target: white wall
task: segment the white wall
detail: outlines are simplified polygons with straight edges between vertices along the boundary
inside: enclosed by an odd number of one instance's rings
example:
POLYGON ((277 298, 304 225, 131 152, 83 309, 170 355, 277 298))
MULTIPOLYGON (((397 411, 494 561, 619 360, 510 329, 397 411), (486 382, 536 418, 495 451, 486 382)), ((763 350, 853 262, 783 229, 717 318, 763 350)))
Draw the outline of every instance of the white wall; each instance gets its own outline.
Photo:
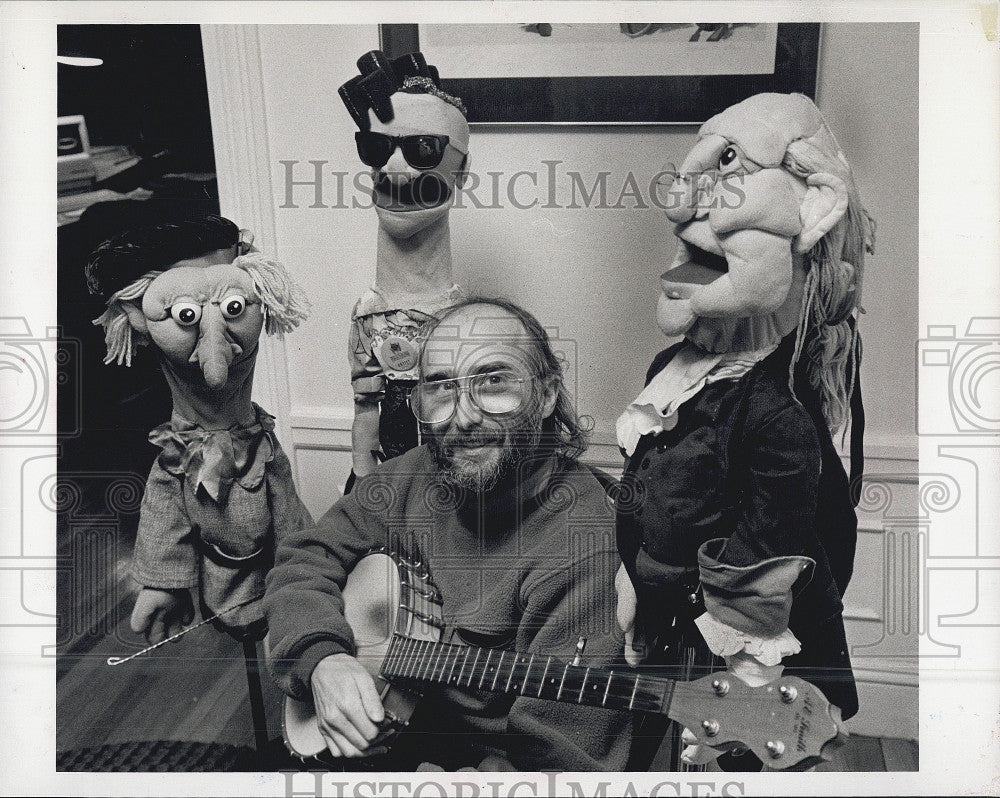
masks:
MULTIPOLYGON (((284 160, 296 161, 294 179, 312 179, 312 160, 325 160, 324 202, 336 203, 336 171, 358 172, 353 123, 337 95, 337 87, 354 73, 354 59, 379 45, 376 26, 264 26, 254 30, 205 27, 204 35, 224 209, 241 210, 270 178, 270 195, 260 197, 264 246, 288 264, 310 294, 314 316, 276 349, 265 399, 282 418, 281 433, 295 460, 301 494, 313 513, 325 512, 348 473, 351 404, 346 347, 351 306, 374 275, 376 221, 370 208, 310 208, 315 195, 311 186, 294 188, 295 208, 279 208, 286 200, 284 160), (238 72, 240 100, 222 78, 238 72)), ((653 322, 659 276, 673 255, 674 243, 666 220, 656 208, 609 207, 545 208, 549 183, 544 161, 562 161, 556 169, 557 204, 568 204, 572 169, 590 186, 601 171, 608 171, 608 203, 613 205, 630 171, 642 188, 665 161, 680 163, 695 139, 695 127, 482 126, 472 130, 472 168, 488 184, 488 172, 502 173, 501 186, 520 169, 539 172, 539 188, 519 177, 516 201, 539 203, 527 211, 513 206, 504 189, 499 207, 476 209, 468 204, 451 212, 456 278, 472 292, 504 295, 526 306, 557 332, 576 359, 575 390, 580 411, 596 419, 591 460, 613 471, 621 467, 612 427, 622 407, 638 392, 648 361, 667 343, 653 322)), ((864 293, 864 393, 868 415, 869 473, 888 479, 903 507, 915 506, 914 361, 917 322, 917 29, 915 25, 824 25, 819 71, 818 101, 855 170, 863 200, 879 223, 876 255, 870 259, 864 293)), ((916 737, 916 670, 897 661, 862 656, 864 710, 855 729, 916 737)), ((884 508, 863 515, 858 574, 846 599, 852 643, 879 640, 889 602, 883 599, 884 508)), ((348 180, 344 199, 366 199, 348 180)), ((902 642, 914 651, 915 637, 902 642)))

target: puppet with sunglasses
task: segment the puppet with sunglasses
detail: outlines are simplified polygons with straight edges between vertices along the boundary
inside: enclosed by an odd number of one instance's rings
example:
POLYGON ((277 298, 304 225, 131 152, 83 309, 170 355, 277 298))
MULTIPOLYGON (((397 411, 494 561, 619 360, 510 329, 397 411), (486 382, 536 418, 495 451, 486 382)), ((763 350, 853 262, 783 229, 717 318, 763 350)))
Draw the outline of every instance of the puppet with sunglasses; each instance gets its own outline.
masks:
POLYGON ((469 166, 469 129, 462 101, 441 91, 438 73, 418 52, 390 60, 381 51, 372 51, 358 59, 359 74, 339 88, 341 97, 359 129, 355 138, 360 160, 372 169, 374 206, 379 220, 374 284, 358 299, 353 311, 348 347, 356 413, 352 428, 352 475, 346 487, 349 491, 355 479, 372 471, 378 461, 397 456, 418 444, 417 425, 406 398, 418 378, 418 354, 426 325, 443 309, 463 297, 460 287, 453 281, 449 218, 456 187, 461 187, 469 166))
MULTIPOLYGON (((619 549, 624 563, 617 580, 619 621, 632 643, 625 651, 632 662, 641 655, 651 664, 712 667, 713 654, 753 687, 779 677, 783 667, 815 683, 849 718, 859 704, 845 638, 841 599, 853 569, 857 522, 849 480, 831 437, 850 420, 861 423, 856 326, 865 256, 871 250, 875 226, 861 205, 849 164, 817 107, 803 94, 759 94, 720 113, 703 124, 696 144, 660 195, 679 240, 676 260, 663 275, 656 320, 665 335, 685 338, 657 356, 647 372, 646 387, 617 420, 618 440, 627 458, 617 509, 619 549)), ((685 730, 683 761, 698 765, 719 754, 685 730)), ((860 425, 852 428, 852 481, 860 480, 860 425)), ((728 767, 753 770, 749 754, 728 767)))

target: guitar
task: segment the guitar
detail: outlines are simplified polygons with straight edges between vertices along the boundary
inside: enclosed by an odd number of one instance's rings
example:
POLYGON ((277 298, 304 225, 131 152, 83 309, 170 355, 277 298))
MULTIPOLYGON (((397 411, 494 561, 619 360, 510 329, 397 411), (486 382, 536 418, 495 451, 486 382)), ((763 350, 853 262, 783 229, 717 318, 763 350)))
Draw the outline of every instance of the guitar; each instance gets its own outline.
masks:
MULTIPOLYGON (((664 714, 693 731, 700 743, 721 750, 747 748, 774 770, 802 770, 826 760, 847 738, 838 707, 830 704, 816 687, 792 675, 754 689, 724 671, 688 683, 626 667, 596 668, 525 652, 483 648, 442 642, 441 599, 425 568, 396 554, 379 551, 363 556, 349 577, 343 591, 346 619, 354 632, 358 649, 357 658, 374 677, 387 715, 378 738, 380 746, 405 727, 420 696, 421 685, 436 684, 614 709, 664 714)), ((301 759, 318 756, 327 750, 312 703, 286 697, 283 714, 283 736, 288 750, 301 759)))

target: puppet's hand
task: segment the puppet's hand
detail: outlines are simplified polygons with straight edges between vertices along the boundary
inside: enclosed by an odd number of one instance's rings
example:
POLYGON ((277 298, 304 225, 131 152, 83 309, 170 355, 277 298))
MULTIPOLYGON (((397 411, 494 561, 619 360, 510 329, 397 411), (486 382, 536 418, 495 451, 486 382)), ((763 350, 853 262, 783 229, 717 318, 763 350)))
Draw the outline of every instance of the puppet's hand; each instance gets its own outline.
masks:
POLYGON ((633 649, 634 627, 636 612, 636 594, 630 578, 623 563, 616 574, 615 581, 615 587, 617 595, 617 602, 616 615, 619 626, 623 630, 625 638, 624 652, 626 660, 630 665, 635 666, 641 662, 641 654, 633 649))
MULTIPOLYGON (((728 671, 751 687, 760 687, 780 677, 783 671, 783 666, 779 664, 769 666, 765 665, 751 655, 742 651, 725 658, 728 671)), ((702 765, 713 761, 723 753, 708 746, 699 745, 696 737, 689 729, 684 728, 681 738, 686 747, 681 754, 681 760, 690 765, 702 765)))
POLYGON ((130 625, 134 632, 144 635, 149 643, 154 644, 181 631, 183 626, 191 622, 194 616, 194 606, 188 589, 167 590, 144 587, 138 595, 131 617, 130 625))

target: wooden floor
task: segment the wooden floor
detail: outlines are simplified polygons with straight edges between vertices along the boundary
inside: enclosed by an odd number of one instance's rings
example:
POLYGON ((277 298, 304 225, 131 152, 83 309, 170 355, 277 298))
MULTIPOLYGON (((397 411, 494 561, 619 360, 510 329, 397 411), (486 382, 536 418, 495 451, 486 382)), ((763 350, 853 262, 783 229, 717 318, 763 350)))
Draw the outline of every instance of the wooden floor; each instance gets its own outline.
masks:
MULTIPOLYGON (((96 614, 107 615, 106 622, 90 625, 91 633, 68 640, 60 651, 57 670, 57 752, 99 747, 106 744, 156 740, 174 740, 252 746, 254 741, 242 647, 238 642, 206 625, 136 660, 116 666, 107 666, 107 657, 128 655, 142 648, 142 641, 129 630, 128 619, 134 595, 127 568, 130 545, 116 548, 118 561, 95 571, 95 583, 87 586, 87 594, 99 597, 96 614)), ((817 768, 822 771, 916 771, 918 764, 917 743, 905 740, 854 736, 835 755, 834 760, 817 768)), ((280 694, 264 675, 270 737, 280 736, 280 694)), ((665 751, 661 750, 650 770, 666 770, 665 751)), ((68 600, 65 591, 60 600, 68 600)))

